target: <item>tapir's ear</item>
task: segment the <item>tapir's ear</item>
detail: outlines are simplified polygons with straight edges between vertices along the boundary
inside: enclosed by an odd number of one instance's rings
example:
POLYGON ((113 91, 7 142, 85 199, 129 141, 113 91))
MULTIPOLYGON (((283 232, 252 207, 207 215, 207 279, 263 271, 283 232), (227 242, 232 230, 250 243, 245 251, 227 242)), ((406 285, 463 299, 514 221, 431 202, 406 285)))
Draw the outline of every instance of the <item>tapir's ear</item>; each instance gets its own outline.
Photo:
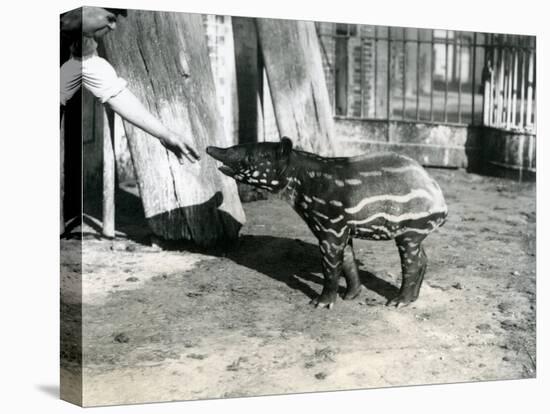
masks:
POLYGON ((285 136, 286 137, 282 137, 280 145, 280 156, 283 157, 288 157, 290 154, 292 150, 293 146, 291 139, 285 136))

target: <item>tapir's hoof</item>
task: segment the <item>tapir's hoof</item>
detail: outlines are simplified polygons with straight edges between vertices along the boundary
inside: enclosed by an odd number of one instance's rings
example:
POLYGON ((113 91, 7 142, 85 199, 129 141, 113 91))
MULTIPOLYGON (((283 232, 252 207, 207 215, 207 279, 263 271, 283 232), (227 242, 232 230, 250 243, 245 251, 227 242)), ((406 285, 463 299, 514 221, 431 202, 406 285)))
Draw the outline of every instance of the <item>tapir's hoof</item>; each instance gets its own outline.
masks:
POLYGON ((328 308, 329 310, 333 308, 334 304, 334 301, 328 301, 322 300, 321 298, 317 298, 312 300, 309 303, 315 306, 315 308, 328 308))
POLYGON ((362 286, 360 284, 358 287, 351 289, 347 289, 342 298, 345 300, 352 300, 357 298, 360 294, 362 290, 362 286))
POLYGON ((406 295, 399 294, 398 296, 390 300, 386 303, 386 306, 393 306, 397 308, 400 308, 405 307, 414 302, 417 298, 406 295))

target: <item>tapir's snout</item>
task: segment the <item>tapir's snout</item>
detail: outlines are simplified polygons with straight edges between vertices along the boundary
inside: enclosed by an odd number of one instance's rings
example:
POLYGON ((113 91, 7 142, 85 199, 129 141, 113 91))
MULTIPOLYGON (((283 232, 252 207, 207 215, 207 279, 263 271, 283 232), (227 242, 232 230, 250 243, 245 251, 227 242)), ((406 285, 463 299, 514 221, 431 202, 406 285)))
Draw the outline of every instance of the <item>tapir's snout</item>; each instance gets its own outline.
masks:
POLYGON ((206 149, 206 153, 218 161, 222 162, 224 164, 218 168, 220 172, 228 176, 233 178, 236 172, 236 171, 227 164, 230 164, 231 162, 229 149, 225 148, 226 149, 212 146, 208 146, 206 149))
POLYGON ((224 154, 226 153, 226 149, 213 146, 208 146, 206 149, 206 153, 215 159, 222 162, 225 162, 225 159, 224 154))

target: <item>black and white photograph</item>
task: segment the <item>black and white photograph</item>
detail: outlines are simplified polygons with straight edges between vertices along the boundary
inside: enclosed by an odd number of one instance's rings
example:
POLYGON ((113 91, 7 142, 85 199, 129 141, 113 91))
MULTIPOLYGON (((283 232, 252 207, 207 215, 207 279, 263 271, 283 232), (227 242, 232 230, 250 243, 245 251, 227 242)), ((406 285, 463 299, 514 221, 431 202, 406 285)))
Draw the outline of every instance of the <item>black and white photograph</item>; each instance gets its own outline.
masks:
POLYGON ((82 3, 72 0, 47 3, 24 1, 8 3, 4 9, 2 69, 4 111, 0 171, 2 179, 2 412, 75 413, 86 407, 117 413, 326 413, 364 411, 391 413, 539 413, 548 405, 547 262, 547 135, 549 43, 544 3, 526 1, 477 1, 297 2, 126 0, 82 3))
POLYGON ((60 33, 60 342, 61 398, 76 405, 96 406, 243 397, 531 378, 537 376, 536 311, 537 36, 531 35, 450 29, 267 18, 85 6, 59 15, 60 33))

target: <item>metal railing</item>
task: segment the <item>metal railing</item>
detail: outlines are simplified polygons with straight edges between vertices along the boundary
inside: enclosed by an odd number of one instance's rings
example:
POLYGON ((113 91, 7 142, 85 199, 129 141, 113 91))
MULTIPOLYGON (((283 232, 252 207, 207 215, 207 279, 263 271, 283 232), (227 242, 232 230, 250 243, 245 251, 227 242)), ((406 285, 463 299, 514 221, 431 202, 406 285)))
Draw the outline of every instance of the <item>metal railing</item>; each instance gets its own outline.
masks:
POLYGON ((324 23, 318 23, 317 28, 321 45, 326 77, 335 117, 383 120, 395 120, 466 125, 481 124, 510 129, 533 130, 535 122, 535 38, 530 36, 492 34, 457 31, 324 23))

